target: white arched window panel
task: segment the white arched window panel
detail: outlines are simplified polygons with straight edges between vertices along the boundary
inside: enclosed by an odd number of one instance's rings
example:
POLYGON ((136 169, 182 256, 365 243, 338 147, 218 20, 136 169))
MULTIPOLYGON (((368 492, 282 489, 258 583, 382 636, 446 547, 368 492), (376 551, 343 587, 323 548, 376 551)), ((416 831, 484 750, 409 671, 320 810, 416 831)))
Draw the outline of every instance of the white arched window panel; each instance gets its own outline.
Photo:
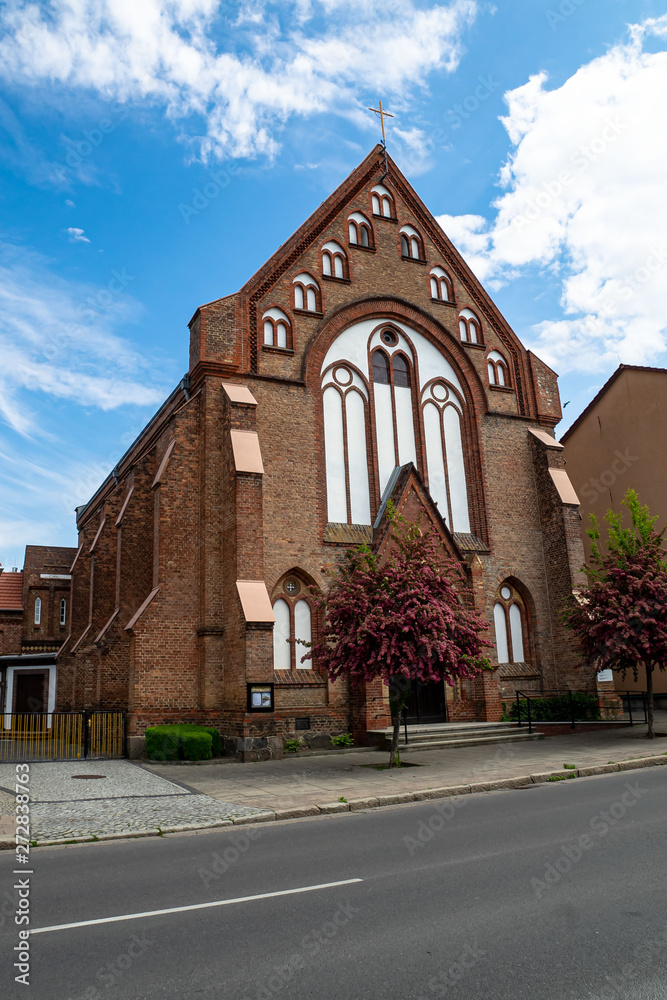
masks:
POLYGON ((517 603, 513 603, 510 607, 509 611, 510 629, 512 648, 512 658, 513 662, 523 662, 524 658, 523 635, 521 613, 521 609, 517 603))
POLYGON ((399 459, 397 464, 402 465, 412 462, 417 468, 413 406, 412 401, 412 389, 407 386, 394 386, 399 459))
POLYGON ((381 209, 380 200, 377 194, 374 193, 372 196, 372 205, 374 214, 379 215, 381 214, 381 209))
POLYGON ((34 610, 34 625, 41 625, 41 607, 42 603, 40 597, 37 597, 35 601, 34 610))
POLYGON ((392 211, 393 197, 390 191, 382 184, 378 184, 371 189, 372 195, 374 213, 388 218, 392 218, 392 211))
POLYGON ((424 421, 428 479, 430 495, 437 504, 441 516, 451 530, 451 521, 448 504, 441 426, 441 413, 437 406, 429 402, 424 406, 423 413, 424 421))
POLYGON ((351 391, 346 394, 345 401, 347 428, 349 482, 351 517, 352 524, 371 524, 366 438, 366 422, 364 402, 358 391, 351 391))
POLYGON ((405 354, 411 361, 415 361, 413 351, 405 337, 401 333, 397 333, 397 341, 396 345, 386 345, 382 339, 382 331, 380 328, 373 336, 368 347, 372 352, 376 347, 381 346, 384 351, 391 357, 396 352, 400 352, 405 354))
POLYGON ((380 494, 382 494, 397 463, 395 454, 392 398, 391 393, 391 386, 386 384, 374 384, 374 398, 376 433, 378 456, 378 465, 380 494))
POLYGON ((296 276, 293 280, 293 284, 299 283, 305 286, 313 285, 316 289, 319 287, 317 282, 310 274, 306 273, 301 273, 296 276))
POLYGON ((463 452, 460 417, 457 409, 452 406, 446 406, 443 417, 451 506, 451 530, 457 532, 470 533, 470 526, 466 479, 463 452))
POLYGON ((363 214, 359 212, 353 212, 348 218, 349 221, 354 221, 360 224, 364 224, 369 226, 369 222, 363 214))
POLYGON ((325 453, 328 517, 329 522, 340 523, 347 523, 348 517, 347 513, 346 482, 343 427, 342 406, 342 398, 339 391, 330 385, 323 393, 325 442, 325 453))
POLYGON ((329 370, 325 375, 322 381, 322 386, 323 390, 327 385, 338 385, 343 391, 353 388, 357 389, 366 400, 368 399, 368 391, 365 383, 355 371, 345 365, 336 365, 329 370))
POLYGON ((344 278, 344 267, 342 258, 338 254, 334 258, 334 277, 344 278))
POLYGON ((498 664, 509 663, 509 652, 506 621, 505 610, 502 604, 496 603, 494 607, 494 621, 498 659, 498 664))
POLYGON ((287 346, 287 329, 286 325, 283 321, 279 321, 276 325, 276 346, 286 348, 287 346))
POLYGON ((410 240, 411 256, 416 259, 419 259, 420 253, 420 247, 419 240, 416 236, 412 236, 410 240))
POLYGON ((431 294, 433 298, 440 298, 440 290, 439 285, 437 279, 433 276, 431 276, 430 281, 431 294))
POLYGON ((311 285, 307 289, 307 309, 310 311, 317 311, 317 305, 316 294, 315 290, 311 285))
POLYGON ((415 346, 418 360, 421 388, 427 383, 436 378, 443 378, 457 389, 461 396, 464 396, 461 384, 452 366, 443 355, 433 344, 420 334, 409 330, 411 339, 415 346))
POLYGON ((460 403, 454 392, 448 387, 442 384, 442 382, 432 383, 423 390, 421 400, 422 404, 428 401, 435 402, 437 406, 442 407, 445 402, 455 405, 460 413, 461 407, 460 403))
POLYGON ((289 324, 289 320, 286 314, 280 309, 276 307, 271 307, 263 313, 262 318, 264 320, 268 318, 278 321, 278 320, 282 320, 289 324))
POLYGON ((331 257, 326 253, 324 252, 322 260, 323 274, 330 276, 332 272, 331 271, 331 257))
POLYGON ((265 345, 273 346, 274 337, 274 330, 273 325, 270 320, 264 320, 264 341, 265 345))
POLYGON ((481 324, 479 319, 475 313, 467 307, 460 312, 459 326, 462 340, 467 340, 472 343, 481 343, 481 324), (460 321, 464 319, 467 320, 467 334, 465 329, 466 325, 460 321))
POLYGON ((290 634, 290 611, 288 603, 282 598, 275 602, 273 609, 275 620, 273 631, 274 670, 290 670, 291 663, 290 634))
POLYGON ((306 660, 304 663, 300 662, 302 656, 309 650, 306 644, 312 642, 312 619, 310 606, 306 600, 301 599, 296 604, 294 608, 296 665, 297 669, 312 669, 312 660, 306 660))
POLYGON ((400 233, 408 236, 409 237, 413 236, 418 237, 419 235, 417 231, 413 227, 409 225, 405 225, 400 228, 400 233))
POLYGON ((297 285, 294 290, 295 301, 295 308, 300 309, 304 309, 304 299, 303 290, 301 286, 297 285))
POLYGON ((461 317, 459 320, 459 328, 460 336, 462 341, 468 341, 468 328, 466 323, 461 317))
POLYGON ((495 361, 499 361, 506 364, 504 356, 500 352, 493 350, 487 356, 489 360, 495 361))

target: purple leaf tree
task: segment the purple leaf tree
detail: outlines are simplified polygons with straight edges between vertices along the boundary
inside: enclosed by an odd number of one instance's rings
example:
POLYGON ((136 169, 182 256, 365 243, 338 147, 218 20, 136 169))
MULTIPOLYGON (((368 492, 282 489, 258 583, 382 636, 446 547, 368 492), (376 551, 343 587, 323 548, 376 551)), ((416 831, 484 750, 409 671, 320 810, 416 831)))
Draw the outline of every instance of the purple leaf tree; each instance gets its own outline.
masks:
POLYGON ((309 653, 325 668, 332 679, 345 676, 354 687, 381 678, 389 687, 393 735, 389 767, 400 766, 398 747, 401 711, 409 694, 411 681, 444 681, 453 686, 458 679, 475 677, 490 665, 483 655, 484 648, 493 645, 482 637, 489 624, 472 607, 471 594, 460 567, 448 555, 434 529, 425 532, 396 513, 390 503, 387 514, 391 523, 391 543, 384 558, 365 546, 347 552, 343 563, 334 573, 329 591, 317 599, 322 625, 309 653))
POLYGON ((599 669, 611 668, 624 674, 631 669, 636 680, 641 669, 645 678, 648 707, 648 738, 654 738, 653 673, 655 669, 665 670, 667 659, 667 553, 663 544, 664 531, 655 532, 656 517, 650 518, 647 506, 642 506, 635 491, 629 489, 622 502, 631 517, 631 528, 623 527, 621 515, 609 510, 605 516, 609 528, 605 554, 600 551, 600 532, 596 516, 591 514, 591 528, 587 531, 592 543, 591 565, 584 566, 589 585, 565 609, 566 624, 577 634, 582 652, 589 663, 596 663, 599 669))

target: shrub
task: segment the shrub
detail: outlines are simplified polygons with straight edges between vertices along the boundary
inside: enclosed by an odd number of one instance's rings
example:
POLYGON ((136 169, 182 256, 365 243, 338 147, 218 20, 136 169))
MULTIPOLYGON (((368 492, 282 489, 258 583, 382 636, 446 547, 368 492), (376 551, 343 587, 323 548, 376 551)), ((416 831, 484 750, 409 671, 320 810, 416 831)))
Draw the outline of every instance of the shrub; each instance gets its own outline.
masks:
MULTIPOLYGON (((531 721, 543 721, 554 722, 558 721, 569 722, 574 717, 574 721, 598 721, 601 717, 597 696, 583 692, 572 692, 572 703, 568 695, 547 697, 541 698, 530 698, 531 721)), ((504 715, 507 721, 518 721, 516 700, 505 706, 504 715)), ((528 717, 527 699, 519 699, 520 721, 527 721, 528 717)))
POLYGON ((331 742, 334 747, 352 747, 354 743, 353 737, 349 732, 331 737, 331 742))
POLYGON ((147 757, 153 760, 199 760, 212 758, 216 745, 219 753, 221 748, 220 734, 216 729, 187 723, 165 725, 147 728, 145 733, 147 757))
POLYGON ((180 740, 184 759, 193 761, 198 760, 212 759, 212 739, 210 733, 202 729, 186 729, 181 732, 180 740))
POLYGON ((298 752, 301 748, 301 741, 297 738, 292 739, 284 739, 284 752, 298 752))

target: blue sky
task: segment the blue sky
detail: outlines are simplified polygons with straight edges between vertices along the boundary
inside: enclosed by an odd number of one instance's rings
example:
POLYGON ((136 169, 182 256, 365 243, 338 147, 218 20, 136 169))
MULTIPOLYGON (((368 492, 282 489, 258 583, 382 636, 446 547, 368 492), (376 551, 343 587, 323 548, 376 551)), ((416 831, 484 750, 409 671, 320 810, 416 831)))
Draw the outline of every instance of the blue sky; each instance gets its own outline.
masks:
POLYGON ((188 321, 197 305, 237 290, 369 151, 378 138, 378 125, 366 108, 380 98, 395 115, 389 129, 388 149, 494 297, 517 334, 560 373, 562 399, 569 402, 559 434, 579 413, 620 362, 666 365, 667 131, 667 0, 507 0, 502 5, 466 0, 431 4, 417 0, 227 0, 141 0, 45 0, 39 5, 7 0, 0 9, 0 562, 21 567, 25 543, 76 545, 73 507, 85 502, 187 369, 188 321))

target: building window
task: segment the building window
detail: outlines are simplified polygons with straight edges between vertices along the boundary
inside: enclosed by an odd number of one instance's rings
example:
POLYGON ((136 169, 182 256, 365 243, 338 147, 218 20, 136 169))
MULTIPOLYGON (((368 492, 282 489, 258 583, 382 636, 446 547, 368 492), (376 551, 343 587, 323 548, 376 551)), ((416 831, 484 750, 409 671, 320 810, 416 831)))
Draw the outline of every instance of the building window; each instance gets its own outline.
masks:
POLYGON ((471 310, 467 308, 461 311, 459 315, 459 328, 461 340, 467 343, 478 344, 482 344, 482 330, 480 321, 476 314, 471 310))
POLYGON ((329 241, 322 247, 322 273, 326 276, 345 280, 349 278, 347 257, 342 247, 336 241, 329 241))
POLYGON ((294 308, 300 310, 312 312, 320 312, 321 308, 320 291, 319 286, 314 278, 310 275, 306 273, 300 273, 293 279, 294 297, 294 308))
POLYGON ((509 379, 507 363, 505 359, 499 352, 494 350, 489 353, 487 357, 487 367, 489 382, 490 385, 495 386, 505 387, 509 386, 509 379))
POLYGON ((425 258, 423 247, 423 242, 421 237, 413 227, 406 225, 400 229, 401 253, 403 258, 417 260, 424 260, 425 258))
POLYGON ((430 272, 429 279, 430 285, 431 299, 442 301, 453 303, 454 299, 452 282, 450 278, 443 268, 436 266, 430 272))
POLYGON ((515 587, 506 581, 499 588, 494 606, 494 620, 498 660, 498 664, 525 662, 526 636, 526 628, 527 620, 525 604, 515 587))
POLYGON ((291 326, 290 320, 284 312, 278 308, 272 307, 263 314, 263 329, 264 345, 268 347, 273 347, 287 349, 291 349, 292 345, 291 326))
POLYGON ((302 656, 309 651, 309 644, 312 640, 312 609, 303 584, 295 577, 291 576, 286 579, 279 592, 280 596, 274 601, 273 608, 275 619, 273 638, 274 658, 274 670, 289 670, 312 669, 312 660, 301 661, 302 656))
POLYGON ((464 445, 465 431, 465 407, 463 391, 450 362, 415 330, 407 332, 387 321, 369 331, 365 320, 343 332, 329 348, 323 366, 322 380, 327 507, 328 522, 369 525, 395 468, 412 462, 422 475, 443 518, 452 532, 471 532, 464 445))
POLYGON ((34 610, 34 625, 38 627, 41 623, 41 609, 42 603, 40 597, 36 597, 35 601, 34 610))
POLYGON ((383 184, 378 184, 371 189, 372 203, 372 208, 374 216, 379 216, 390 219, 395 218, 394 202, 393 197, 389 190, 383 184))
POLYGON ((59 622, 60 626, 64 626, 66 623, 66 599, 62 598, 60 602, 60 607, 59 622))
POLYGON ((348 219, 348 229, 350 245, 364 247, 370 249, 374 247, 372 229, 370 223, 362 213, 358 212, 353 212, 348 219))

